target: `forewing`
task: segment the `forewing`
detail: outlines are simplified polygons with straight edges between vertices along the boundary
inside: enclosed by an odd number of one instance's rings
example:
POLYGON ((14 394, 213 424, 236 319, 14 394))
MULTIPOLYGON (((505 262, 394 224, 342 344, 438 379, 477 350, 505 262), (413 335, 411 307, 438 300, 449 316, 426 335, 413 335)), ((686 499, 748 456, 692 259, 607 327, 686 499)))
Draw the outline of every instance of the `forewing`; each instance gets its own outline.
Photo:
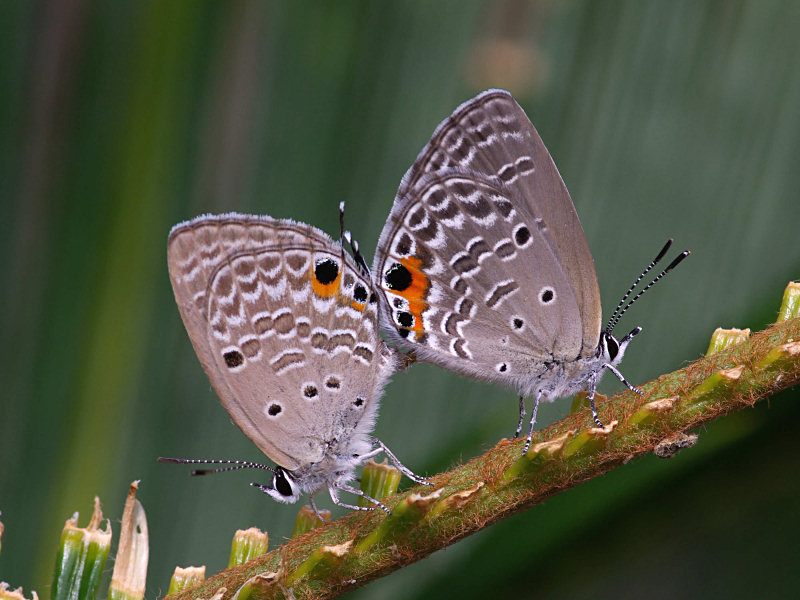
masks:
POLYGON ((403 178, 397 196, 398 201, 406 198, 425 174, 449 168, 459 168, 500 179, 510 191, 510 196, 515 205, 526 204, 529 213, 548 225, 547 239, 569 279, 581 310, 582 320, 583 355, 591 354, 597 346, 601 324, 601 303, 593 260, 583 231, 566 187, 548 151, 528 117, 508 92, 500 90, 489 90, 464 103, 439 125, 431 139, 403 178))
POLYGON ((352 259, 324 233, 307 225, 238 215, 233 222, 225 222, 223 217, 205 217, 173 231, 169 243, 170 274, 181 314, 199 358, 222 402, 236 424, 270 458, 290 471, 321 458, 328 442, 341 433, 364 428, 365 419, 370 430, 378 395, 394 367, 394 355, 386 349, 377 332, 377 305, 369 280, 359 273, 352 259))
POLYGON ((576 357, 583 347, 579 305, 567 273, 562 267, 546 237, 547 225, 509 197, 509 190, 498 180, 451 168, 424 176, 393 210, 382 237, 374 273, 387 304, 383 316, 385 329, 399 345, 416 350, 422 358, 470 375, 499 379, 529 375, 545 361, 576 357))

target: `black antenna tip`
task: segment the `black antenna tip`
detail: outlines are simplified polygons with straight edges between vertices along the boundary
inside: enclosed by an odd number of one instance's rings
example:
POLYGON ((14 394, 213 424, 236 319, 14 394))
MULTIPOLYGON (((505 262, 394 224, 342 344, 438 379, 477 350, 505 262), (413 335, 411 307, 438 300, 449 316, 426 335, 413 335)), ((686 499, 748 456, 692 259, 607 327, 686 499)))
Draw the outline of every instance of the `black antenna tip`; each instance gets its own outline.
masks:
POLYGON ((661 250, 653 261, 653 264, 658 263, 664 256, 667 252, 671 246, 673 242, 673 238, 669 238, 661 250))
POLYGON ((686 249, 674 259, 664 270, 665 274, 674 268, 688 256, 692 253, 686 249))

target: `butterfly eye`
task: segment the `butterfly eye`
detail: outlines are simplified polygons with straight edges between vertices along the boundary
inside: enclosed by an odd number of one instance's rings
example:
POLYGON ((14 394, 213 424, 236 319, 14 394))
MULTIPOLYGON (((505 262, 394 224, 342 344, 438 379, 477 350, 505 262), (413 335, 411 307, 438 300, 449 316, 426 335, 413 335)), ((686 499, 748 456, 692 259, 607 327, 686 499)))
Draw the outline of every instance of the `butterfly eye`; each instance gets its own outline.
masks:
POLYGON ((294 496, 294 491, 288 477, 286 472, 283 468, 277 467, 275 475, 273 479, 273 486, 281 495, 289 497, 294 496))
POLYGON ((604 331, 601 335, 601 341, 599 350, 602 352, 604 348, 610 362, 614 361, 618 354, 620 349, 619 343, 614 336, 604 331))

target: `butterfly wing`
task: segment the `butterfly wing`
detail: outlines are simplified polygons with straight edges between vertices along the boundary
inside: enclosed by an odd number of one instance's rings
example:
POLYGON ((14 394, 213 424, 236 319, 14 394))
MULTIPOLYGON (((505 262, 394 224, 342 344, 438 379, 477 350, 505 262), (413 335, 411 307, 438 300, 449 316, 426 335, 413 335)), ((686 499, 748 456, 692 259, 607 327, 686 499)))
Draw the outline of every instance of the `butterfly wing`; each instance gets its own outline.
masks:
POLYGON ((377 304, 369 280, 360 273, 351 256, 319 229, 292 221, 242 215, 203 216, 174 228, 168 241, 168 260, 171 280, 180 312, 196 353, 228 413, 245 434, 270 458, 290 471, 321 460, 331 441, 354 435, 366 436, 372 431, 379 395, 395 366, 395 356, 380 339, 377 326, 377 304))
MULTIPOLYGON (((419 201, 415 191, 421 179, 427 174, 446 169, 457 169, 499 179, 503 183, 513 205, 521 212, 525 208, 529 217, 542 220, 539 228, 568 279, 579 308, 580 330, 580 355, 590 356, 597 347, 601 325, 601 302, 593 260, 583 231, 566 187, 547 149, 525 113, 508 92, 500 90, 489 90, 464 103, 438 126, 432 137, 402 180, 392 212, 379 242, 378 256, 391 245, 390 234, 396 229, 393 222, 398 214, 405 211, 404 204, 419 201)), ((575 345, 571 342, 566 347, 570 349, 575 345)))
POLYGON ((395 206, 385 233, 389 242, 382 250, 375 271, 388 306, 382 314, 385 331, 401 346, 414 349, 421 358, 467 375, 509 383, 509 378, 528 378, 540 376, 546 362, 566 356, 576 357, 582 345, 578 301, 566 271, 562 269, 537 220, 510 199, 510 192, 500 181, 457 169, 445 169, 422 177, 407 197, 408 201, 395 206))

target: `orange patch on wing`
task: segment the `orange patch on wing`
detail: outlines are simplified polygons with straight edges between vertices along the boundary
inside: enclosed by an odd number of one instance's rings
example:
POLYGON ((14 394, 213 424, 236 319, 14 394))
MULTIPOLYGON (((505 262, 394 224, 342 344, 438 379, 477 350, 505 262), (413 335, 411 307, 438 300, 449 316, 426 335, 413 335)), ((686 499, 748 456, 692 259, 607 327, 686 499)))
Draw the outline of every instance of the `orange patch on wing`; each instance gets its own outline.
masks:
POLYGON ((354 309, 363 312, 365 309, 366 304, 365 303, 361 303, 354 300, 350 302, 350 306, 354 309))
POLYGON ((313 292, 319 297, 328 298, 339 293, 339 290, 341 278, 341 268, 337 273, 336 277, 332 282, 325 284, 318 280, 316 276, 313 261, 309 273, 311 283, 313 292))
POLYGON ((415 337, 418 338, 423 334, 422 312, 428 307, 425 298, 430 286, 429 279, 420 268, 422 262, 419 258, 412 256, 399 259, 399 263, 407 269, 411 275, 411 283, 406 289, 401 291, 395 290, 390 291, 404 298, 408 301, 408 310, 414 318, 414 324, 410 329, 415 332, 415 337))

